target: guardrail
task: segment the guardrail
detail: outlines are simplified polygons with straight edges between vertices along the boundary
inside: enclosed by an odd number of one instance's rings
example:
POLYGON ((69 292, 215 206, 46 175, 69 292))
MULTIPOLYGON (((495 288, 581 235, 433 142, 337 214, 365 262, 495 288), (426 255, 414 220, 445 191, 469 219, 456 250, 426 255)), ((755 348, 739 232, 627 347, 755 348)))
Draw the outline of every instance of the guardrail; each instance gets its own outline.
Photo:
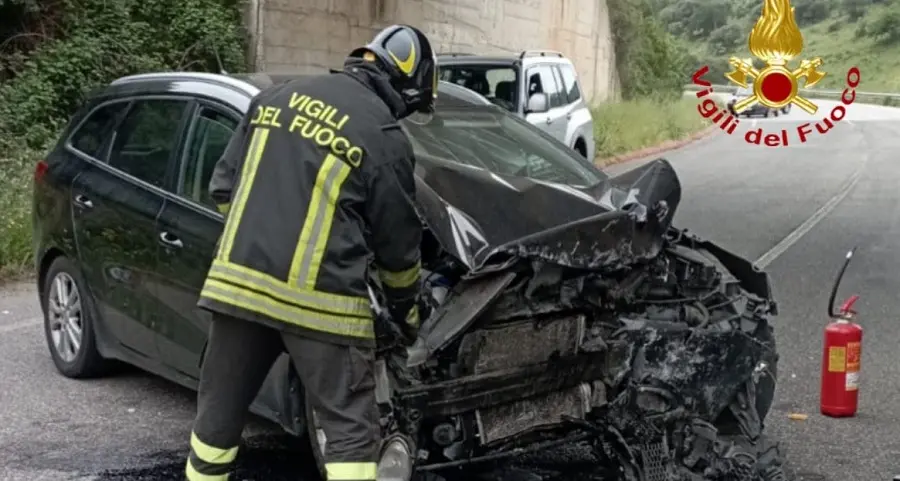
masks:
MULTIPOLYGON (((900 106, 900 93, 874 92, 867 92, 856 90, 856 100, 862 103, 877 104, 888 106, 896 107, 900 106)), ((798 90, 802 96, 810 98, 816 98, 834 100, 840 99, 844 90, 812 89, 801 89, 798 90)), ((738 88, 733 85, 712 85, 713 92, 718 93, 734 93, 738 88)), ((684 89, 691 92, 703 90, 708 87, 701 86, 694 84, 686 84, 684 89)))

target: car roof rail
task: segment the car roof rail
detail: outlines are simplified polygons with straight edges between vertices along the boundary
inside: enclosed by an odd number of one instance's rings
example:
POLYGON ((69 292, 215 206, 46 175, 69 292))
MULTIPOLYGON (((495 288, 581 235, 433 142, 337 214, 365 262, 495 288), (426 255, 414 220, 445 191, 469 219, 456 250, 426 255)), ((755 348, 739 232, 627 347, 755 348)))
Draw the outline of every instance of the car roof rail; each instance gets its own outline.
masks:
POLYGON ((520 59, 530 56, 553 56, 561 58, 564 58, 564 56, 561 52, 557 51, 549 50, 523 50, 519 56, 520 59))
POLYGON ((475 55, 473 53, 465 52, 442 52, 437 55, 440 56, 448 56, 452 57, 465 56, 471 56, 475 55))
POLYGON ((251 95, 256 95, 259 89, 252 85, 244 81, 226 75, 220 74, 202 72, 182 71, 172 71, 170 72, 155 72, 135 74, 118 78, 110 83, 111 86, 119 85, 133 81, 143 81, 174 78, 185 80, 200 80, 211 81, 237 88, 251 95))

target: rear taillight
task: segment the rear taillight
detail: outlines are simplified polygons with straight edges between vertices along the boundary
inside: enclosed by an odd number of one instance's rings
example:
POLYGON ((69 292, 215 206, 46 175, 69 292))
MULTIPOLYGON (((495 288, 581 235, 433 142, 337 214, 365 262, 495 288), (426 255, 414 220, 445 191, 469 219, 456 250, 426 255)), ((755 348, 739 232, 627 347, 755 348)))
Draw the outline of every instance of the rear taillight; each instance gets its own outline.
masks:
POLYGON ((39 161, 36 165, 34 175, 34 181, 41 181, 48 169, 48 164, 44 161, 39 161))

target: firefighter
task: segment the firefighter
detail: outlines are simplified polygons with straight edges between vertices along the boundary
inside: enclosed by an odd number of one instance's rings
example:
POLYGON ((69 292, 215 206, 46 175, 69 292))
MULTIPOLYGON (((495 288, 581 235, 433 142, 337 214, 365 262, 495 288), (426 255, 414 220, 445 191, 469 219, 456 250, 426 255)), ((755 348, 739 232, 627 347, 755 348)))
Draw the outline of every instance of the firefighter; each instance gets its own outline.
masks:
POLYGON ((202 363, 197 415, 193 426, 186 475, 190 481, 225 481, 232 469, 248 410, 276 357, 286 349, 327 436, 325 467, 328 480, 375 480, 381 432, 374 391, 374 323, 367 282, 371 258, 382 285, 391 319, 411 340, 419 323, 417 302, 422 228, 414 206, 414 160, 411 146, 397 121, 415 112, 433 112, 437 84, 437 61, 427 37, 413 26, 395 25, 381 31, 369 44, 350 53, 342 70, 272 86, 256 96, 214 171, 209 192, 227 218, 197 306, 213 312, 208 342, 202 363))

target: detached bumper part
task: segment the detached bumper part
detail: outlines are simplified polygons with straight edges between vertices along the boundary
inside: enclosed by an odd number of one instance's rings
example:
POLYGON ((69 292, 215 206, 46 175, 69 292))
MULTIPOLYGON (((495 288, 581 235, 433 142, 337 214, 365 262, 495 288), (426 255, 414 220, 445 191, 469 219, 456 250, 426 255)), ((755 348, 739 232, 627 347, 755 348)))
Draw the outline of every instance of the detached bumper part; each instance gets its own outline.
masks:
POLYGON ((387 439, 378 464, 377 471, 377 481, 411 481, 413 470, 413 462, 411 445, 403 436, 395 436, 387 439))

